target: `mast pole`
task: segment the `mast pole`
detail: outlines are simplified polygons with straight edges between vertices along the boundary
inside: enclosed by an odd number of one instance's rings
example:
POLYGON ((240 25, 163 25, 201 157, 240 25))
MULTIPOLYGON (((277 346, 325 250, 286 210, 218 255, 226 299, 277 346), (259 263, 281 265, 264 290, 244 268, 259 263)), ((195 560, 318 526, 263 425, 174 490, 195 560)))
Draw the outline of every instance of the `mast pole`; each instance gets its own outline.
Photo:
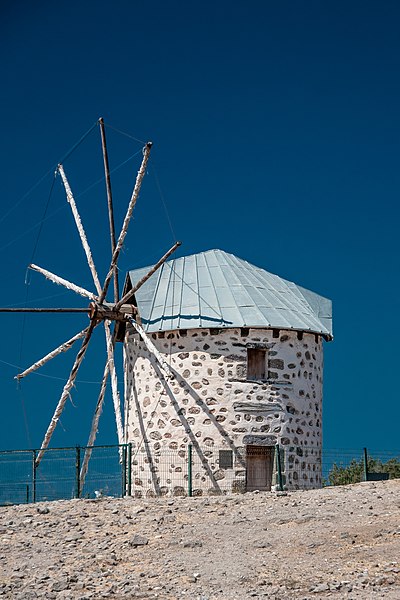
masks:
MULTIPOLYGON (((116 246, 115 224, 114 220, 113 201, 112 194, 110 173, 108 155, 104 123, 104 119, 100 116, 99 121, 101 137, 106 186, 108 207, 108 209, 112 257, 114 254, 116 246)), ((118 267, 115 264, 113 273, 114 283, 114 302, 117 303, 119 299, 118 267)))

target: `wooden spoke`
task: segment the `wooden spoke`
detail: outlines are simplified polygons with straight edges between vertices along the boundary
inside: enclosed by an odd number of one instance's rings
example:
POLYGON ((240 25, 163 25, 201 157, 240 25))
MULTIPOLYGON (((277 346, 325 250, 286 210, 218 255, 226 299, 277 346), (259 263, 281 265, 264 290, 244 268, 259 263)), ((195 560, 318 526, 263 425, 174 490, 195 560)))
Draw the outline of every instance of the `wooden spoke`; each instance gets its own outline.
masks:
POLYGON ((114 307, 115 310, 119 310, 123 304, 127 303, 143 284, 154 274, 177 248, 181 245, 181 242, 176 242, 172 248, 151 268, 149 272, 140 279, 131 290, 128 291, 114 307))
POLYGON ((102 289, 94 263, 90 247, 88 243, 85 231, 70 187, 70 186, 64 171, 63 167, 60 163, 58 166, 58 170, 61 176, 66 192, 67 200, 70 205, 81 241, 93 279, 98 294, 100 295, 102 289))
POLYGON ((80 332, 70 339, 62 344, 58 347, 43 357, 43 358, 36 362, 24 371, 16 376, 14 378, 19 380, 38 369, 61 353, 66 351, 70 349, 75 342, 79 339, 85 336, 89 328, 86 328, 80 332))
MULTIPOLYGON (((106 186, 108 207, 109 224, 111 243, 111 251, 113 256, 116 246, 115 224, 114 219, 113 204, 110 173, 106 139, 104 123, 103 117, 99 121, 101 136, 104 166, 106 186)), ((116 264, 113 271, 114 287, 114 303, 118 302, 119 298, 118 270, 116 264)))
POLYGON ((96 302, 98 299, 94 294, 81 287, 74 284, 54 274, 49 271, 38 266, 34 264, 30 264, 29 268, 38 272, 45 276, 49 280, 59 285, 61 285, 74 292, 84 297, 86 297, 96 302))
POLYGON ((117 427, 118 440, 119 444, 123 444, 123 432, 122 419, 120 405, 120 399, 117 386, 117 379, 115 367, 114 355, 115 337, 111 334, 109 321, 104 321, 105 326, 107 349, 107 362, 105 366, 101 387, 98 399, 92 421, 91 429, 84 456, 80 473, 80 487, 81 491, 83 488, 93 447, 96 439, 100 417, 102 413, 107 383, 108 376, 111 371, 111 382, 113 401, 117 427))
POLYGON ((145 173, 151 149, 152 143, 148 142, 144 149, 144 154, 141 166, 138 172, 134 188, 123 224, 112 259, 109 271, 104 282, 102 294, 100 295, 99 302, 101 305, 106 296, 111 279, 122 247, 128 230, 129 223, 131 219, 134 207, 137 200, 145 173))
POLYGON ((109 320, 105 320, 104 322, 106 338, 107 352, 108 363, 111 379, 111 384, 114 410, 116 421, 118 440, 119 445, 123 443, 123 426, 122 422, 120 398, 118 388, 117 376, 115 367, 114 354, 115 341, 111 333, 109 320))
POLYGON ((140 336, 150 353, 152 353, 155 357, 166 377, 169 378, 174 375, 169 365, 155 346, 151 340, 147 335, 142 327, 130 316, 126 315, 127 320, 128 320, 140 336))
POLYGON ((92 452, 92 448, 95 442, 98 430, 99 420, 102 413, 109 372, 109 361, 107 360, 104 371, 101 387, 92 421, 91 428, 80 472, 80 489, 83 490, 83 488, 92 452))
POLYGON ((63 389, 61 396, 46 433, 36 459, 36 467, 40 464, 42 457, 50 442, 53 433, 64 408, 66 402, 69 396, 87 349, 93 331, 97 324, 95 320, 92 320, 89 326, 79 351, 77 355, 69 377, 63 389))

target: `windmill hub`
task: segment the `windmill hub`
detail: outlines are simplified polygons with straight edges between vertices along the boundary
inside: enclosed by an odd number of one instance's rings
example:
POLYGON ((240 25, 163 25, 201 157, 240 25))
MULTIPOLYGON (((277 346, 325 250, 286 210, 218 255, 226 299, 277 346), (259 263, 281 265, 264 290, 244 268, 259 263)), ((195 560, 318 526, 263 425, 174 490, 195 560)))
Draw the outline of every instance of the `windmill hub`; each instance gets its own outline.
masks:
POLYGON ((98 304, 93 302, 89 304, 88 312, 90 320, 95 320, 100 321, 107 320, 120 321, 127 322, 127 319, 125 315, 133 315, 137 314, 137 310, 135 306, 131 304, 125 304, 120 307, 116 310, 114 304, 108 303, 98 304))

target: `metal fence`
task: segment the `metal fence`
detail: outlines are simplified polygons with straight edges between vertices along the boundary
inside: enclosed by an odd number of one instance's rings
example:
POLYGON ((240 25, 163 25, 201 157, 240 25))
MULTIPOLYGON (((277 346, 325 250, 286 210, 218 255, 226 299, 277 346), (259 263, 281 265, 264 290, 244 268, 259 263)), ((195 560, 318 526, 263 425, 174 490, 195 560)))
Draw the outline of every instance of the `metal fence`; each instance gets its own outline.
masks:
MULTIPOLYGON (((242 492, 251 489, 248 484, 248 468, 246 448, 216 448, 211 446, 189 445, 171 450, 152 451, 144 445, 137 449, 128 444, 123 445, 98 446, 91 448, 91 457, 87 474, 83 484, 80 475, 84 454, 87 449, 82 447, 47 449, 39 465, 35 464, 39 450, 0 451, 0 505, 15 504, 51 500, 108 496, 119 497, 127 495, 138 497, 151 497, 167 495, 188 496, 242 492)), ((368 480, 400 478, 400 452, 369 452, 365 449, 347 450, 328 450, 321 451, 311 447, 276 446, 270 457, 269 481, 272 489, 281 490, 309 489, 322 486, 341 485, 368 480)))
POLYGON ((128 446, 98 446, 91 448, 91 458, 88 470, 82 490, 80 483, 80 474, 83 458, 86 448, 78 447, 47 449, 44 453, 39 465, 35 464, 39 450, 24 450, 0 451, 0 505, 84 497, 95 497, 100 495, 121 496, 126 493, 127 485, 126 477, 129 471, 128 464, 128 446))
POLYGON ((324 450, 322 456, 322 483, 324 486, 335 485, 343 485, 361 482, 362 481, 373 481, 400 478, 400 451, 388 451, 370 450, 364 449, 344 450, 324 450))

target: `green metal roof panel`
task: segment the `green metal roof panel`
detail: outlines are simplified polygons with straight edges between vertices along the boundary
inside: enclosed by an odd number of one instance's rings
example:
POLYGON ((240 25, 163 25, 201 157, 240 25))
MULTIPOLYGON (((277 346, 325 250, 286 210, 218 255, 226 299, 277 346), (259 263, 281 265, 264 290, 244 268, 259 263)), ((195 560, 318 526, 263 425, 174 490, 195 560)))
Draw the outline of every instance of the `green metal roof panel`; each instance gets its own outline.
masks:
MULTIPOLYGON (((220 250, 211 250, 205 252, 168 261, 136 292, 136 299, 144 328, 148 332, 211 327, 260 327, 301 330, 322 334, 328 338, 332 339, 332 302, 327 299, 251 264, 244 260, 220 250)), ((147 267, 131 271, 128 275, 133 286, 152 267, 147 267)))

